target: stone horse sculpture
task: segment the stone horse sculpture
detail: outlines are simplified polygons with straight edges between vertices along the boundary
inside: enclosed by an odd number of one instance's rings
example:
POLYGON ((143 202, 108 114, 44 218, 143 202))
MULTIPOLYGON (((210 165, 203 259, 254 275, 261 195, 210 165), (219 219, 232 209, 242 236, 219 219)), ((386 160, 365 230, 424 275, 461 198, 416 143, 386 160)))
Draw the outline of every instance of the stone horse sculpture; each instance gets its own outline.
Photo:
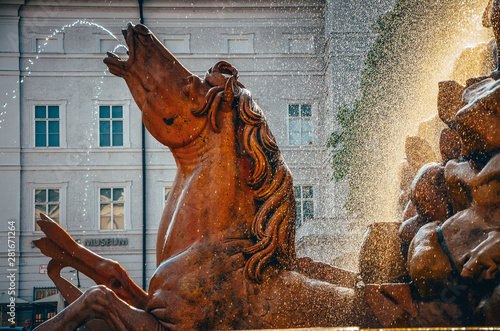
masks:
POLYGON ((124 78, 141 111, 144 125, 156 139, 169 147, 176 160, 178 171, 159 226, 156 252, 157 268, 152 277, 147 293, 134 283, 123 268, 116 262, 100 257, 75 242, 68 233, 44 215, 39 224, 46 236, 34 242, 50 258, 48 273, 70 305, 55 317, 39 326, 37 330, 71 330, 86 323, 89 327, 118 330, 170 330, 275 328, 348 325, 364 323, 365 307, 357 298, 354 288, 355 277, 353 273, 330 267, 329 277, 336 285, 307 277, 307 270, 318 270, 318 264, 296 258, 294 245, 295 217, 295 201, 291 174, 282 157, 261 110, 252 100, 251 95, 237 79, 237 70, 226 62, 219 62, 201 79, 188 71, 158 40, 144 25, 129 25, 123 32, 129 49, 129 56, 126 61, 110 52, 104 61, 112 74, 124 78), (60 275, 60 269, 66 266, 76 268, 99 284, 82 293, 60 275))

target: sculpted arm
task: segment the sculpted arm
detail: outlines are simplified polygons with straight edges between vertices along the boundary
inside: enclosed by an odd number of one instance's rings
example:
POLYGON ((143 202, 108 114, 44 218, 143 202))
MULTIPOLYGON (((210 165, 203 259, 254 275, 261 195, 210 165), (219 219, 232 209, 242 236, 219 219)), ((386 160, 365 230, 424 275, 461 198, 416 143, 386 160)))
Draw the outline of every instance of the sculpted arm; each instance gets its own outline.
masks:
POLYGON ((465 264, 461 274, 464 277, 476 277, 485 271, 484 278, 489 279, 494 279, 499 270, 500 256, 500 230, 498 229, 489 233, 488 237, 469 253, 469 261, 465 264))
POLYGON ((58 331, 77 330, 78 327, 94 322, 103 322, 99 320, 104 320, 108 326, 103 328, 103 323, 91 325, 97 327, 97 330, 132 331, 154 331, 169 330, 155 316, 143 310, 132 307, 124 301, 117 297, 115 293, 103 285, 99 285, 89 289, 74 302, 54 317, 37 327, 35 330, 40 331, 58 331))

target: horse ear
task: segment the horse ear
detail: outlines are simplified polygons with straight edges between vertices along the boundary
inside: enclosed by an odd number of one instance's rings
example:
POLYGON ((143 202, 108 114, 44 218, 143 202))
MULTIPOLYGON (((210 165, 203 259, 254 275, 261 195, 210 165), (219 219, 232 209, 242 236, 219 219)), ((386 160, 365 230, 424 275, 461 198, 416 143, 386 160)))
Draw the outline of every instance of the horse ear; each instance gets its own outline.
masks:
POLYGON ((221 108, 221 110, 225 112, 229 112, 232 111, 233 107, 232 107, 234 102, 235 96, 238 92, 238 88, 235 84, 235 78, 231 76, 226 82, 223 94, 223 96, 222 100, 224 104, 221 108))
POLYGON ((204 95, 201 95, 199 92, 205 90, 201 87, 203 83, 201 79, 197 76, 195 75, 191 75, 193 76, 188 77, 188 83, 183 89, 183 93, 188 97, 189 101, 195 103, 197 109, 201 102, 203 102, 204 95))
POLYGON ((223 61, 219 61, 219 62, 215 64, 213 68, 213 72, 219 72, 226 75, 238 78, 238 73, 237 69, 232 66, 229 62, 223 61))

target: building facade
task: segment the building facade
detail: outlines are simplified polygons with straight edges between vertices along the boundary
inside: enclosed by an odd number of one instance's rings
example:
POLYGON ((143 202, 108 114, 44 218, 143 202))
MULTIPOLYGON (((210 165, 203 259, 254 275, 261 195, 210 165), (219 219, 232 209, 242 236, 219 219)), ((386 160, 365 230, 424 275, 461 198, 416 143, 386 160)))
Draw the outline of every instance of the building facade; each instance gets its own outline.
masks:
MULTIPOLYGON (((343 207, 347 184, 331 182, 326 139, 335 127, 335 110, 339 106, 353 101, 357 96, 363 62, 374 36, 370 26, 380 14, 390 9, 393 1, 368 1, 361 4, 355 0, 215 1, 103 1, 8 0, 0 2, 0 83, 2 95, 0 114, 0 168, 1 198, 0 260, 14 264, 0 271, 0 292, 7 292, 12 283, 7 277, 13 269, 16 297, 32 302, 50 295, 52 284, 45 273, 48 261, 31 242, 42 235, 35 221, 41 211, 57 220, 75 239, 97 253, 120 262, 137 283, 146 287, 156 267, 155 253, 156 231, 176 170, 175 162, 167 147, 161 145, 146 132, 143 137, 140 112, 123 79, 110 75, 102 61, 106 51, 125 52, 113 35, 122 40, 120 31, 130 21, 137 23, 140 15, 139 2, 143 2, 143 21, 189 70, 200 76, 218 60, 226 60, 239 70, 241 82, 249 89, 264 112, 293 176, 297 203, 297 246, 299 254, 346 267, 355 266, 350 228, 352 221, 347 219, 343 207)), ((89 279, 73 270, 64 270, 63 275, 85 289, 93 285, 89 279)))

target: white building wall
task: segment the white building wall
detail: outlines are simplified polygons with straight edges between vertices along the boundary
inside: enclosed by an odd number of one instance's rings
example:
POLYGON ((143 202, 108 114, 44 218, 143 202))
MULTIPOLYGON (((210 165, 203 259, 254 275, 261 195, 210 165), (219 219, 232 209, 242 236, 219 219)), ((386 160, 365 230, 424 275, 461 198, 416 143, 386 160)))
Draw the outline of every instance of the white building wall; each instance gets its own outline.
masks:
MULTIPOLYGON (((394 0, 371 0, 367 1, 345 0, 326 0, 325 5, 325 32, 324 54, 326 67, 324 71, 324 106, 319 131, 324 132, 324 142, 332 131, 341 129, 335 118, 339 106, 348 105, 361 96, 359 89, 361 78, 360 74, 364 67, 365 58, 376 36, 373 30, 373 25, 378 17, 391 9, 395 2, 394 0)), ((316 218, 297 230, 297 249, 300 256, 309 256, 316 260, 354 270, 358 267, 357 262, 359 249, 364 229, 357 225, 357 220, 346 213, 343 207, 346 201, 348 186, 347 180, 333 182, 329 180, 331 174, 330 165, 324 162, 322 170, 315 173, 321 190, 321 198, 317 201, 318 207, 321 211, 316 218)))
POLYGON ((20 155, 20 119, 19 76, 19 34, 18 29, 19 23, 18 10, 23 1, 11 1, 1 5, 0 10, 2 18, 0 22, 0 140, 0 185, 1 189, 0 214, 1 233, 0 238, 0 264, 1 268, 0 275, 0 291, 7 293, 9 290, 11 294, 18 295, 19 281, 18 275, 20 247, 19 243, 20 225, 20 189, 21 178, 20 155), (14 277, 6 278, 13 273, 14 277))
MULTIPOLYGON (((19 290, 21 299, 32 300, 33 286, 53 286, 47 276, 38 273, 39 265, 49 263, 30 242, 42 235, 34 231, 33 188, 40 186, 60 185, 64 192, 61 223, 77 240, 128 237, 128 246, 91 247, 95 252, 121 262, 138 284, 142 284, 142 189, 140 112, 122 79, 105 72, 103 46, 113 46, 112 38, 100 29, 78 24, 54 35, 45 52, 37 53, 37 45, 43 45, 44 38, 81 19, 103 25, 122 40, 120 31, 128 21, 138 22, 139 12, 137 2, 129 0, 109 2, 94 0, 68 1, 35 0, 29 1, 8 1, 14 5, 2 5, 0 44, 0 80, 2 92, 16 90, 19 77, 25 77, 15 100, 8 100, 8 111, 0 117, 0 134, 2 195, 9 197, 1 201, 2 220, 11 218, 22 225, 22 237, 17 239, 22 251, 19 290), (99 230, 98 187, 102 185, 120 184, 126 187, 127 218, 126 230, 114 232, 99 230), (42 148, 34 146, 34 105, 39 101, 59 103, 63 111, 61 119, 61 147, 42 148), (124 103, 125 147, 98 148, 98 122, 96 102, 124 103), (5 31, 17 34, 19 20, 19 46, 5 38, 5 31)), ((270 1, 152 1, 144 1, 145 22, 157 36, 179 50, 177 57, 188 69, 200 76, 219 60, 227 60, 239 70, 241 82, 248 88, 264 111, 297 185, 313 185, 314 191, 315 222, 329 225, 320 233, 311 230, 311 225, 301 227, 297 234, 299 255, 311 252, 308 237, 338 238, 347 232, 343 203, 347 184, 331 182, 325 142, 335 125, 334 117, 337 106, 351 101, 358 95, 359 75, 366 52, 374 36, 369 29, 371 22, 393 1, 370 1, 362 5, 356 1, 311 0, 274 2, 270 1), (312 105, 313 145, 291 146, 288 142, 288 103, 307 103, 312 105), (365 8, 361 12, 355 6, 365 8)), ((169 151, 147 134, 147 277, 155 270, 155 255, 156 231, 162 210, 164 187, 172 184, 175 173, 175 162, 169 151)), ((314 256, 321 261, 331 257, 331 250, 342 249, 330 242, 314 256)), ((5 231, 0 229, 0 259, 6 260, 5 231)), ((0 293, 7 287, 5 270, 0 270, 0 293)), ((82 289, 93 284, 81 276, 82 289)), ((76 274, 69 270, 65 275, 76 282, 76 274)))

